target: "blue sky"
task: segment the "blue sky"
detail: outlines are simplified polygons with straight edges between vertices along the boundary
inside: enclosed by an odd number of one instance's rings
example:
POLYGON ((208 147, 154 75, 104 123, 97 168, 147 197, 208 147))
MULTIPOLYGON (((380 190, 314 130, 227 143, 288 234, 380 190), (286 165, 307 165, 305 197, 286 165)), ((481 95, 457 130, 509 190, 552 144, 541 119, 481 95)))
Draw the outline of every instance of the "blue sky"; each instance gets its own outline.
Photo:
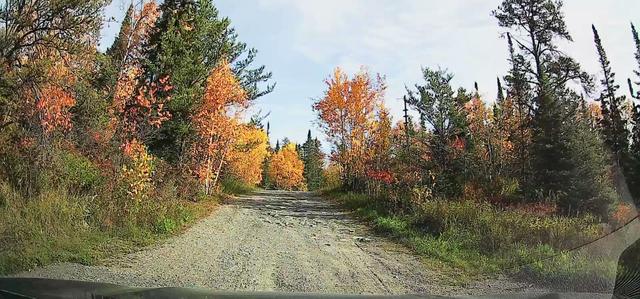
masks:
MULTIPOLYGON (((272 141, 288 137, 295 142, 305 141, 307 129, 312 129, 314 135, 319 135, 315 121, 316 117, 311 108, 312 101, 322 96, 325 86, 323 82, 337 65, 349 72, 356 72, 363 65, 371 72, 386 76, 388 88, 385 99, 396 120, 400 119, 402 104, 400 100, 405 92, 405 85, 411 86, 421 81, 420 67, 444 67, 455 74, 454 85, 472 89, 474 81, 478 82, 481 94, 489 101, 496 95, 496 76, 503 76, 507 69, 507 55, 506 42, 501 36, 502 30, 490 13, 500 4, 501 0, 450 0, 446 1, 410 0, 216 0, 215 4, 221 14, 230 18, 242 41, 259 50, 256 62, 267 66, 277 84, 275 91, 259 100, 253 109, 271 113, 270 117, 272 141)), ((640 28, 640 0, 566 0, 564 10, 568 27, 575 42, 563 44, 562 49, 578 60, 586 71, 597 76, 600 74, 590 26, 596 24, 623 92, 626 92, 626 78, 631 76, 635 66, 629 22, 633 21, 640 28)), ((101 49, 107 48, 111 43, 130 0, 115 0, 104 13, 114 22, 107 22, 102 31, 101 49)))

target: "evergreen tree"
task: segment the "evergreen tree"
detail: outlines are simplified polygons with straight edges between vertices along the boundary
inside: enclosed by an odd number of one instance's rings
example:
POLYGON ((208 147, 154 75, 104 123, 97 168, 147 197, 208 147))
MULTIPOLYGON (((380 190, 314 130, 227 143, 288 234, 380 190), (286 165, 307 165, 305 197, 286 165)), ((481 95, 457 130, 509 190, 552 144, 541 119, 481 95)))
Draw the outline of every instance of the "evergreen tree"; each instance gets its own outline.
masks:
MULTIPOLYGON (((639 68, 640 66, 640 38, 636 29, 633 23, 631 23, 632 34, 634 42, 634 45, 636 50, 634 54, 635 59, 638 66, 639 68)), ((640 68, 635 70, 634 69, 634 74, 638 77, 639 81, 635 83, 640 85, 640 68)), ((640 98, 640 90, 637 96, 639 96, 640 98)))
POLYGON ((277 139, 276 145, 274 151, 275 153, 276 151, 276 153, 280 151, 281 147, 280 145, 280 141, 278 140, 277 139))
POLYGON ((603 73, 603 77, 600 81, 603 89, 599 99, 602 112, 602 117, 601 126, 605 138, 605 142, 614 155, 614 160, 619 166, 627 152, 629 144, 628 140, 629 134, 627 127, 627 122, 623 115, 622 106, 625 101, 625 96, 616 96, 616 93, 620 86, 615 83, 615 74, 612 70, 601 40, 596 27, 592 25, 592 29, 594 36, 594 40, 599 58, 599 62, 603 73))
POLYGON ((526 76, 526 70, 529 66, 523 55, 516 53, 511 35, 507 32, 507 41, 510 56, 508 60, 511 67, 505 79, 507 86, 507 96, 515 102, 518 122, 517 133, 513 135, 514 148, 518 157, 517 165, 513 167, 516 171, 513 177, 517 177, 522 184, 530 179, 530 174, 531 170, 530 161, 530 130, 532 111, 532 92, 526 76))
POLYGON ((115 39, 111 47, 107 49, 106 53, 111 59, 111 60, 119 70, 124 60, 127 53, 129 41, 132 29, 132 24, 133 18, 134 8, 133 4, 130 4, 123 19, 118 36, 115 39))
POLYGON ((420 114, 421 122, 429 125, 432 129, 431 134, 422 134, 423 142, 430 145, 430 161, 423 161, 425 170, 431 170, 435 172, 437 181, 436 187, 437 191, 446 196, 454 197, 461 194, 467 170, 465 157, 458 154, 460 151, 464 152, 469 147, 467 143, 468 131, 464 106, 472 97, 463 88, 455 92, 450 83, 454 76, 444 70, 433 70, 425 67, 423 74, 425 85, 416 85, 417 92, 407 89, 406 101, 420 114))
MULTIPOLYGON (((262 179, 261 184, 262 188, 269 189, 271 188, 271 179, 269 175, 270 159, 269 157, 263 161, 262 168, 262 179)), ((267 140, 267 151, 269 156, 273 155, 274 151, 268 139, 267 140)))
MULTIPOLYGON (((640 90, 634 93, 633 83, 631 79, 628 79, 629 89, 632 99, 636 101, 632 104, 632 110, 631 123, 632 127, 631 136, 631 143, 629 153, 629 165, 626 170, 627 184, 634 199, 636 204, 640 205, 640 105, 636 103, 640 100, 640 90)), ((639 81, 635 83, 640 86, 640 40, 638 32, 633 24, 631 24, 632 35, 634 44, 636 50, 634 54, 638 68, 634 72, 639 81)))
POLYGON ((502 102, 505 98, 503 89, 501 81, 499 77, 497 79, 497 90, 498 88, 497 96, 497 100, 498 102, 502 102))
POLYGON ((569 184, 565 192, 572 196, 560 196, 558 203, 561 210, 570 215, 586 212, 599 216, 606 220, 609 214, 610 205, 614 202, 616 194, 610 179, 610 160, 606 153, 605 144, 598 129, 590 126, 591 118, 586 103, 583 99, 577 116, 573 119, 572 126, 568 126, 565 134, 569 135, 567 148, 569 153, 568 157, 569 171, 569 184))
POLYGON ((169 83, 173 88, 169 91, 159 93, 159 96, 170 98, 166 109, 173 115, 156 134, 150 144, 150 150, 171 161, 179 161, 184 150, 187 146, 193 129, 190 120, 195 110, 201 102, 207 77, 211 71, 223 58, 232 63, 233 70, 251 101, 273 90, 273 84, 261 90, 259 84, 271 79, 271 73, 265 71, 264 66, 250 68, 256 56, 256 50, 247 48, 246 44, 240 42, 228 19, 219 17, 218 12, 210 0, 193 0, 189 1, 167 0, 161 6, 162 15, 156 23, 156 27, 147 46, 146 74, 152 82, 169 77, 169 83))
MULTIPOLYGON (((575 147, 587 133, 574 130, 584 130, 583 126, 575 126, 574 121, 579 105, 579 97, 567 86, 570 81, 580 82, 587 91, 592 88, 591 78, 583 71, 575 60, 558 50, 556 42, 560 40, 573 41, 566 27, 562 11, 562 1, 542 0, 504 0, 493 14, 498 20, 500 26, 512 30, 517 36, 508 36, 519 46, 515 59, 518 63, 520 75, 524 74, 524 82, 529 82, 525 88, 533 91, 531 104, 532 116, 532 144, 531 148, 533 172, 533 179, 529 183, 528 189, 535 192, 541 197, 550 197, 564 203, 568 198, 587 201, 591 198, 605 197, 608 192, 606 188, 576 190, 572 183, 577 180, 575 169, 590 168, 595 165, 601 166, 596 158, 599 155, 607 155, 595 146, 584 148, 594 152, 580 154, 581 160, 576 157, 575 147)), ((573 210, 568 207, 565 211, 573 210)), ((581 205, 572 205, 573 208, 581 205)))
POLYGON ((309 129, 307 136, 307 138, 301 149, 302 156, 302 160, 304 164, 304 168, 303 175, 306 181, 309 190, 318 190, 323 184, 323 171, 324 157, 321 150, 321 145, 318 139, 312 139, 311 132, 309 129))

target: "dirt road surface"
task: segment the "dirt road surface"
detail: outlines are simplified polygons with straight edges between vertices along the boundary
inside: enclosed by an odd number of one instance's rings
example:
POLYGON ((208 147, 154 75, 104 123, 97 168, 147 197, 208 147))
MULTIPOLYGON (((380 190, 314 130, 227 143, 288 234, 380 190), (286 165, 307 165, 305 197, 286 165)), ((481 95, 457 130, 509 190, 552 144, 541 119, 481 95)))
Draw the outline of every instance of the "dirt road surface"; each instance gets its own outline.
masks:
POLYGON ((18 276, 93 281, 140 287, 195 287, 229 291, 264 291, 357 294, 421 294, 458 295, 530 291, 525 285, 505 280, 484 281, 464 286, 452 286, 448 278, 427 266, 422 260, 407 249, 373 233, 347 213, 326 201, 304 192, 263 191, 243 196, 224 205, 180 235, 159 244, 107 262, 101 266, 88 266, 66 263, 54 265, 18 274, 18 276))

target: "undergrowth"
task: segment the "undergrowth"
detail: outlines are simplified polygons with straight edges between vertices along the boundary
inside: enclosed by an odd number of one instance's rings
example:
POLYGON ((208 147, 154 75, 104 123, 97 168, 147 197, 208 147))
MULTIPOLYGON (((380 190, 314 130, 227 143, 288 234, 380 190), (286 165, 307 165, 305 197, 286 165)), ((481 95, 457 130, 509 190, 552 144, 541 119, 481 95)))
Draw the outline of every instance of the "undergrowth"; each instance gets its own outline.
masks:
POLYGON ((425 258, 428 263, 442 265, 455 273, 456 282, 465 283, 480 277, 494 277, 501 274, 547 287, 572 291, 596 291, 611 290, 611 278, 615 276, 616 263, 610 259, 594 257, 582 251, 569 251, 573 248, 598 238, 603 232, 595 218, 587 216, 573 218, 557 216, 539 216, 517 211, 504 211, 485 203, 473 201, 447 201, 439 200, 427 201, 412 213, 396 214, 390 213, 383 200, 376 200, 362 194, 329 190, 325 195, 352 210, 361 218, 371 223, 374 229, 403 243, 425 258))

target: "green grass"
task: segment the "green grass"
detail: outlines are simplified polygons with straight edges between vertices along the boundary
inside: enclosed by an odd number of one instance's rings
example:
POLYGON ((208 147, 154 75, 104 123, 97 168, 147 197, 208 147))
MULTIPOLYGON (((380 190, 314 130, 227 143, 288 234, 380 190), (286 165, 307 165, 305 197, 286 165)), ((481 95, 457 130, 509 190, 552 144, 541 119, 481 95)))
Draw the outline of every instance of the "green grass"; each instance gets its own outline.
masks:
POLYGON ((248 194, 254 192, 258 190, 258 188, 254 186, 246 184, 238 180, 230 178, 223 178, 221 182, 222 190, 223 193, 233 195, 239 195, 248 194))
POLYGON ((0 182, 0 275, 14 273, 57 262, 73 262, 88 265, 98 264, 106 258, 128 253, 179 232, 210 212, 217 204, 215 196, 197 202, 174 199, 171 204, 156 202, 149 203, 148 211, 154 210, 158 214, 150 215, 148 219, 156 219, 155 223, 146 224, 134 222, 109 227, 97 221, 101 216, 96 212, 95 199, 89 196, 74 196, 62 191, 49 191, 28 199, 13 191, 7 183, 0 182))
POLYGON ((453 276, 452 282, 461 284, 484 277, 494 277, 499 274, 505 274, 514 278, 557 289, 583 291, 597 291, 610 289, 610 278, 615 276, 616 263, 610 260, 597 258, 582 252, 568 252, 567 249, 596 238, 600 232, 594 219, 589 217, 575 218, 535 216, 513 211, 502 211, 482 203, 466 201, 437 201, 427 202, 414 213, 401 215, 389 213, 384 204, 384 200, 375 200, 361 194, 337 192, 324 193, 328 197, 337 201, 371 224, 376 231, 392 238, 409 247, 422 256, 426 262, 453 276))

